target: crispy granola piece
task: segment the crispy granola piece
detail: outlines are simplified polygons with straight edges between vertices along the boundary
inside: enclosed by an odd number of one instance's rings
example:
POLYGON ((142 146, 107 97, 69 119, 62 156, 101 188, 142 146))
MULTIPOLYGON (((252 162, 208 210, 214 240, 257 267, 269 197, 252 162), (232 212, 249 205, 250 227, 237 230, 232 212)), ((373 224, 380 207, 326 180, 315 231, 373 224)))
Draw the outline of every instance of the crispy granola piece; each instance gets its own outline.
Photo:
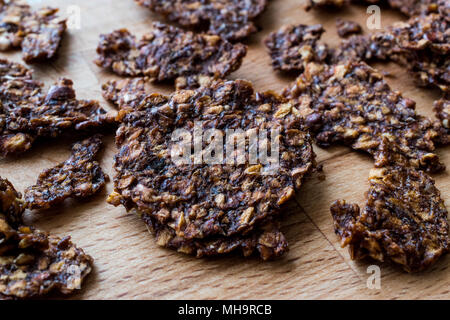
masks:
POLYGON ((36 229, 32 227, 24 226, 22 220, 22 215, 26 205, 22 200, 20 195, 8 180, 0 178, 0 299, 19 299, 40 297, 55 291, 65 294, 69 294, 80 288, 82 281, 91 271, 93 259, 70 241, 70 237, 58 238, 36 229))
POLYGON ((241 251, 245 257, 251 256, 256 250, 264 261, 271 260, 278 258, 285 254, 288 250, 288 243, 282 232, 280 232, 276 223, 270 222, 247 235, 237 235, 229 237, 219 236, 202 239, 191 239, 187 240, 182 237, 178 236, 174 230, 157 222, 156 220, 148 216, 145 216, 145 221, 151 233, 155 235, 157 244, 160 246, 176 250, 179 252, 195 256, 198 258, 215 256, 227 254, 236 251, 241 251))
POLYGON ((366 206, 361 213, 357 204, 348 204, 344 201, 336 201, 331 208, 336 233, 340 238, 343 247, 348 245, 351 257, 358 260, 369 257, 382 262, 388 259, 398 264, 407 272, 414 272, 421 271, 429 267, 437 261, 439 257, 448 252, 450 248, 449 227, 447 219, 448 213, 432 178, 424 172, 412 168, 398 167, 388 167, 372 170, 369 179, 370 185, 368 193, 366 206))
POLYGON ((100 44, 97 49, 98 56, 95 62, 101 67, 110 69, 121 76, 144 76, 156 81, 173 81, 180 77, 196 77, 200 75, 222 78, 239 68, 246 53, 246 46, 242 44, 232 44, 216 35, 197 34, 160 23, 154 23, 152 31, 137 42, 135 37, 125 29, 114 31, 113 33, 101 36, 100 44))
POLYGON ((25 209, 25 202, 21 199, 22 195, 16 191, 11 183, 7 180, 0 177, 0 211, 7 223, 15 226, 21 223, 22 219, 22 215, 25 209))
POLYGON ((431 14, 424 16, 416 16, 405 22, 396 23, 385 31, 365 36, 354 36, 346 40, 343 40, 334 53, 333 62, 351 61, 360 60, 366 61, 371 60, 391 60, 407 67, 410 72, 415 76, 420 86, 435 86, 439 88, 444 92, 449 92, 450 84, 450 59, 448 59, 450 48, 450 35, 448 31, 450 20, 449 16, 445 16, 441 14, 431 14))
POLYGON ((23 54, 24 62, 31 63, 50 59, 55 56, 56 52, 60 45, 63 36, 66 30, 66 21, 57 16, 58 9, 46 7, 33 12, 32 8, 24 1, 16 0, 2 0, 0 3, 0 50, 5 51, 21 47, 23 54))
POLYGON ((244 38, 257 31, 257 29, 253 22, 265 9, 267 4, 267 0, 250 0, 246 1, 236 0, 204 0, 200 1, 196 0, 134 0, 139 4, 165 16, 170 20, 178 23, 183 26, 198 28, 202 29, 206 25, 208 29, 208 33, 218 35, 230 41, 242 40, 244 38))
POLYGON ((102 129, 113 121, 112 117, 101 107, 97 101, 89 100, 77 100, 72 81, 67 79, 60 79, 58 83, 51 87, 46 95, 42 93, 43 85, 31 78, 31 72, 26 71, 26 67, 0 59, 0 154, 4 156, 12 154, 17 154, 29 150, 36 139, 46 137, 54 138, 69 132, 102 129))
POLYGON ((68 198, 85 198, 97 193, 100 189, 104 187, 108 176, 104 174, 99 164, 95 159, 103 143, 100 134, 76 143, 72 147, 72 153, 68 160, 42 172, 39 176, 36 184, 30 187, 25 190, 25 200, 29 209, 47 209, 53 207, 68 198))
POLYGON ((449 5, 447 0, 437 0, 439 1, 433 0, 388 0, 388 3, 391 8, 396 9, 403 13, 405 16, 411 17, 439 11, 442 10, 441 12, 444 13, 446 9, 449 10, 449 5))
MULTIPOLYGON (((300 187, 304 177, 315 167, 315 157, 308 132, 304 129, 302 120, 297 109, 273 92, 257 93, 249 82, 238 80, 234 81, 218 81, 198 89, 177 91, 168 97, 157 94, 149 95, 145 101, 134 108, 122 108, 117 119, 121 124, 116 136, 116 143, 119 150, 115 160, 114 192, 108 197, 108 202, 116 206, 121 204, 128 210, 137 209, 147 223, 151 218, 174 231, 176 235, 186 240, 235 235, 248 233, 258 225, 279 214, 281 205, 291 199, 300 187), (237 137, 239 148, 233 148, 234 143, 229 143, 229 148, 223 148, 228 156, 219 157, 220 151, 214 156, 207 138, 198 144, 198 132, 210 133, 215 128, 214 134, 226 136, 232 141, 237 137), (259 160, 251 157, 258 145, 250 138, 244 141, 246 133, 250 137, 260 136, 260 155, 264 154, 264 145, 270 145, 272 152, 271 160, 265 161, 263 156, 259 160), (197 155, 191 155, 191 141, 185 138, 196 135, 197 155), (278 155, 276 146, 275 142, 279 142, 278 155), (188 158, 178 157, 184 154, 188 158)), ((212 147, 223 146, 219 139, 212 147)))
POLYGON ((22 226, 15 230, 8 226, 0 215, 0 236, 2 240, 0 246, 0 296, 12 299, 23 299, 41 297, 52 292, 59 292, 63 294, 69 294, 79 289, 86 276, 91 272, 93 260, 90 256, 85 254, 83 250, 77 247, 70 241, 70 237, 58 238, 30 227, 22 226))
POLYGON ((301 24, 299 25, 286 25, 276 32, 272 32, 265 40, 265 44, 269 51, 272 61, 272 65, 275 70, 290 71, 296 70, 302 72, 306 63, 314 61, 319 62, 325 61, 328 54, 328 47, 324 44, 318 44, 324 30, 321 24, 309 26, 301 24))
POLYGON ((374 156, 376 166, 380 167, 391 163, 407 165, 433 172, 442 171, 445 167, 434 152, 435 144, 441 144, 441 132, 442 128, 438 127, 429 119, 416 113, 415 108, 415 102, 402 96, 399 92, 392 90, 384 80, 381 74, 363 62, 332 65, 325 65, 313 64, 308 65, 306 70, 296 81, 292 88, 285 93, 306 117, 306 122, 319 146, 327 147, 333 144, 342 144, 350 146, 354 149, 364 151, 374 156))
POLYGON ((341 8, 345 5, 349 4, 350 0, 308 0, 304 10, 308 11, 313 8, 314 9, 328 9, 341 8))
POLYGON ((354 34, 358 34, 362 32, 362 29, 360 25, 356 22, 348 20, 344 20, 340 18, 336 19, 336 26, 338 35, 342 38, 344 38, 350 35, 354 34))

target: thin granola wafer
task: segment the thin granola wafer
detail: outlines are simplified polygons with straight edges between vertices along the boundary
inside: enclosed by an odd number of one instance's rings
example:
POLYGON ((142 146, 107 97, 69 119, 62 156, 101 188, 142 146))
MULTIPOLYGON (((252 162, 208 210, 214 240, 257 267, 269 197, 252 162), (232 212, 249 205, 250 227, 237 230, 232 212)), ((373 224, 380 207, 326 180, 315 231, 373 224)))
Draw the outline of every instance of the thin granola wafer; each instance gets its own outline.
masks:
POLYGON ((72 147, 72 154, 67 160, 57 165, 42 172, 39 176, 35 185, 28 187, 25 191, 25 200, 29 209, 47 209, 53 207, 68 198, 85 198, 97 193, 100 189, 104 187, 108 176, 104 174, 99 164, 95 159, 102 146, 101 136, 97 135, 76 143, 72 147))
POLYGON ((405 167, 386 167, 372 170, 369 179, 370 185, 367 197, 367 202, 362 212, 357 204, 349 204, 342 200, 335 202, 331 207, 336 233, 341 239, 342 246, 349 246, 351 258, 357 260, 369 257, 382 262, 388 259, 399 265, 407 272, 421 271, 431 266, 444 254, 448 252, 450 248, 449 227, 447 219, 448 213, 432 178, 422 171, 405 167))
POLYGON ((2 0, 0 3, 0 50, 4 51, 22 47, 23 56, 24 62, 31 63, 50 59, 54 57, 60 45, 63 36, 66 30, 66 21, 57 16, 58 9, 46 7, 35 11, 24 1, 16 0, 2 0))
POLYGON ((198 1, 194 0, 190 1, 180 0, 134 0, 139 4, 165 16, 170 20, 178 23, 183 26, 201 28, 207 24, 208 33, 219 35, 225 39, 234 41, 242 39, 257 31, 257 29, 253 22, 265 9, 267 4, 267 0, 250 0, 246 1, 236 0, 206 0, 198 1))
MULTIPOLYGON (((115 164, 114 191, 107 200, 114 205, 124 205, 128 210, 137 209, 145 220, 153 219, 170 228, 178 236, 186 240, 246 234, 268 219, 279 214, 281 205, 291 199, 302 183, 304 176, 314 168, 315 163, 309 134, 304 130, 301 117, 293 106, 274 93, 256 93, 250 83, 241 80, 233 81, 218 81, 195 90, 180 90, 168 97, 156 94, 149 95, 144 102, 133 108, 122 108, 119 114, 120 127, 116 137, 116 143, 119 149, 115 164), (177 162, 174 157, 180 146, 176 141, 172 141, 172 135, 182 129, 192 134, 197 124, 202 131, 209 129, 255 131, 274 129, 269 141, 279 141, 279 168, 270 162, 251 163, 249 157, 249 144, 245 143, 244 152, 240 149, 231 154, 230 159, 241 159, 239 163, 211 164, 200 162, 177 162)), ((203 141, 203 158, 207 153, 207 143, 203 141)))
POLYGON ((70 132, 102 129, 113 121, 112 117, 101 107, 97 101, 89 100, 77 100, 72 81, 67 79, 62 79, 50 88, 47 94, 42 93, 43 85, 31 78, 31 72, 21 65, 0 59, 0 154, 4 156, 21 153, 29 150, 36 139, 46 137, 53 138, 70 132))
POLYGON ((191 77, 196 79, 201 75, 222 79, 229 74, 239 68, 246 53, 246 46, 242 44, 232 44, 216 35, 198 34, 160 23, 154 23, 151 32, 147 34, 139 41, 125 29, 115 31, 110 34, 102 35, 97 51, 98 55, 96 60, 96 64, 123 76, 141 76, 146 77, 153 81, 174 81, 180 77, 189 82, 191 77))
POLYGON ((70 237, 58 238, 31 227, 23 226, 22 217, 25 207, 20 195, 8 180, 0 178, 0 299, 20 299, 41 297, 53 292, 59 292, 63 294, 69 294, 79 289, 86 276, 91 272, 93 259, 70 241, 70 237))
POLYGON ((328 47, 324 44, 318 43, 324 30, 321 24, 309 26, 301 24, 299 25, 288 25, 283 27, 279 30, 270 34, 265 40, 265 44, 269 51, 272 61, 273 68, 276 70, 289 71, 298 71, 302 72, 306 63, 314 61, 319 62, 325 61, 328 55, 328 47))
POLYGON ((429 119, 416 113, 415 108, 415 102, 402 96, 399 92, 393 91, 376 70, 361 62, 333 65, 309 64, 306 70, 297 80, 290 90, 286 90, 285 95, 292 99, 306 118, 306 122, 319 146, 325 147, 335 144, 342 144, 350 146, 354 149, 364 151, 372 155, 378 167, 393 163, 407 165, 433 172, 442 171, 445 167, 440 161, 438 155, 434 153, 435 144, 444 143, 441 139, 442 128, 429 119))

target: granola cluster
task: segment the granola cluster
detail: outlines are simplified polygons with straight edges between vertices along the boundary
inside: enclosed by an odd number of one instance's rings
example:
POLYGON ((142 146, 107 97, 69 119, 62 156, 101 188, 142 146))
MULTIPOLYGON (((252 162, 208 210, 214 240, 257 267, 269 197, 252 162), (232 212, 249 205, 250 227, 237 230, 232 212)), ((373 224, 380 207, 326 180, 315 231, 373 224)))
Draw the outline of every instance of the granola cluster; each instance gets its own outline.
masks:
POLYGON ((108 176, 104 174, 99 164, 95 159, 101 148, 102 144, 101 136, 97 135, 76 143, 72 147, 72 154, 67 160, 53 167, 42 172, 39 176, 36 184, 30 187, 25 190, 25 201, 29 209, 47 209, 53 207, 68 198, 85 198, 97 193, 100 189, 104 187, 108 176))
POLYGON ((402 96, 399 92, 393 91, 378 72, 362 62, 331 65, 310 63, 305 71, 296 81, 292 88, 286 91, 285 95, 291 99, 305 117, 306 122, 319 146, 325 147, 335 144, 342 144, 350 146, 354 149, 364 151, 374 156, 376 166, 380 167, 392 163, 410 166, 432 172, 442 171, 445 167, 440 161, 438 155, 434 153, 435 145, 442 143, 442 128, 429 119, 416 113, 415 108, 415 102, 402 96))
POLYGON ((154 81, 171 81, 198 82, 199 75, 217 78, 222 78, 239 68, 246 53, 246 46, 242 44, 232 44, 216 35, 198 34, 160 23, 154 23, 151 32, 147 34, 139 41, 125 29, 115 31, 110 34, 102 35, 97 50, 98 55, 95 63, 104 68, 110 69, 117 74, 124 76, 137 76, 146 77, 154 81))
POLYGON ((447 219, 448 213, 432 178, 422 171, 413 168, 394 166, 390 166, 379 169, 371 170, 369 181, 370 185, 365 206, 361 213, 359 206, 355 204, 349 204, 342 200, 335 202, 331 208, 336 233, 340 238, 343 247, 348 246, 352 258, 357 260, 369 257, 378 261, 382 262, 388 259, 399 265, 407 272, 415 272, 424 270, 433 264, 444 254, 448 252, 450 248, 449 225, 447 219))
POLYGON ((269 51, 272 61, 273 68, 276 70, 289 71, 303 71, 305 64, 312 61, 319 62, 325 61, 328 55, 328 47, 324 44, 318 43, 324 30, 321 24, 309 26, 301 24, 299 25, 290 25, 284 26, 279 30, 270 34, 265 40, 265 44, 269 51))
POLYGON ((58 9, 46 7, 35 11, 24 1, 18 0, 0 0, 0 51, 5 51, 17 48, 21 48, 23 53, 23 60, 28 63, 32 63, 53 58, 54 57, 60 45, 63 36, 66 30, 66 21, 57 16, 58 9))
POLYGON ((52 86, 46 94, 42 92, 43 84, 32 79, 32 72, 22 65, 4 60, 0 60, 0 154, 4 156, 21 153, 29 150, 36 139, 45 137, 52 138, 71 132, 102 129, 113 121, 112 117, 101 107, 97 101, 89 100, 77 100, 72 81, 67 79, 60 79, 56 84, 52 86))
POLYGON ((338 35, 342 38, 344 38, 348 36, 353 34, 357 34, 362 32, 362 29, 360 25, 356 22, 348 20, 344 20, 339 18, 337 19, 336 20, 336 26, 338 35))
MULTIPOLYGON (((118 118, 120 125, 116 138, 116 143, 119 150, 115 160, 114 192, 109 196, 108 202, 115 205, 122 205, 128 210, 136 209, 146 223, 154 227, 160 245, 177 248, 181 251, 200 255, 208 255, 201 247, 213 243, 217 246, 236 245, 236 241, 247 241, 251 232, 251 243, 258 244, 259 248, 284 248, 285 239, 276 231, 265 232, 257 231, 270 220, 279 215, 282 205, 292 198, 301 185, 304 177, 313 169, 315 162, 310 138, 297 109, 283 98, 271 92, 256 93, 251 84, 245 81, 232 81, 218 81, 194 90, 179 90, 168 97, 157 94, 148 95, 139 105, 130 106, 122 105, 118 118), (197 140, 198 130, 205 132, 213 128, 224 133, 234 130, 237 135, 243 135, 245 143, 235 150, 227 151, 227 157, 222 162, 209 164, 204 161, 211 153, 208 138, 201 139, 200 162, 197 154, 191 154, 191 141, 173 139, 173 135, 181 131, 197 140), (255 161, 250 158, 250 153, 256 146, 244 137, 252 132, 259 136, 268 148, 266 152, 271 150, 272 143, 279 142, 277 163, 273 161, 255 161), (177 162, 176 154, 187 148, 190 162, 177 162), (277 244, 270 244, 269 239, 277 239, 277 244), (261 247, 261 241, 268 243, 261 247)), ((223 253, 227 252, 218 247, 210 252, 223 253)), ((278 255, 273 256, 260 254, 265 260, 278 255)))
POLYGON ((438 13, 432 13, 427 15, 416 16, 405 22, 396 23, 385 31, 365 36, 355 36, 343 41, 337 49, 334 56, 334 62, 339 61, 350 61, 361 60, 366 61, 371 59, 386 60, 392 60, 406 66, 418 81, 419 85, 424 86, 433 86, 437 87, 445 93, 449 92, 450 76, 450 59, 448 59, 450 47, 450 36, 449 31, 450 15, 446 15, 438 13))
POLYGON ((25 207, 19 193, 17 193, 9 181, 0 178, 0 293, 0 299, 20 299, 41 297, 55 291, 64 294, 69 294, 79 289, 86 276, 91 272, 93 259, 70 241, 70 237, 59 238, 31 227, 24 226, 21 220, 22 213, 25 207))
POLYGON ((170 20, 178 23, 183 26, 204 29, 206 25, 208 29, 208 33, 218 35, 230 41, 242 40, 244 38, 257 31, 257 29, 253 22, 265 9, 267 4, 267 0, 201 0, 134 0, 139 4, 165 16, 170 20))

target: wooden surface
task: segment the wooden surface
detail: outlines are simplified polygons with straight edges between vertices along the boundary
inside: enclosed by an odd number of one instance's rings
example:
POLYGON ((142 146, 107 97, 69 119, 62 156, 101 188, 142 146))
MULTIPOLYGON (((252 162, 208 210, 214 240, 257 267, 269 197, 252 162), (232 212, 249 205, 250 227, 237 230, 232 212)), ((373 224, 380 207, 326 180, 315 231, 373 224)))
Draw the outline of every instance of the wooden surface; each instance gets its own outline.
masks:
MULTIPOLYGON (((95 269, 81 292, 73 297, 79 299, 230 299, 291 299, 316 298, 325 299, 348 298, 403 299, 450 298, 450 254, 442 259, 428 271, 420 274, 407 274, 389 264, 381 264, 381 289, 368 289, 366 283, 369 276, 367 269, 369 262, 354 262, 350 260, 347 250, 340 247, 333 231, 329 207, 333 200, 341 198, 362 204, 367 186, 367 177, 372 164, 370 158, 344 147, 336 147, 325 150, 315 147, 319 162, 324 165, 326 179, 322 181, 315 177, 309 180, 291 205, 283 229, 290 244, 290 252, 281 260, 265 263, 256 258, 245 259, 238 256, 201 260, 158 247, 140 220, 120 207, 116 208, 105 203, 106 196, 112 189, 111 183, 99 195, 82 202, 69 201, 58 209, 40 212, 27 212, 27 222, 61 236, 70 234, 75 242, 95 258, 95 269)), ((131 0, 96 0, 46 1, 33 1, 38 5, 48 4, 61 7, 61 15, 66 15, 68 6, 75 5, 81 9, 81 29, 71 29, 64 41, 58 59, 48 65, 35 67, 35 77, 49 84, 61 76, 72 78, 80 98, 98 99, 108 108, 113 108, 101 99, 100 85, 115 76, 101 70, 92 63, 99 34, 126 27, 140 36, 148 29, 152 21, 161 18, 139 7, 131 0)), ((324 14, 303 11, 301 0, 273 0, 257 23, 264 29, 247 40, 249 51, 241 69, 231 76, 251 80, 258 90, 280 90, 295 79, 274 72, 269 65, 269 59, 262 44, 263 37, 286 23, 323 23, 327 31, 322 38, 333 46, 339 41, 335 28, 335 18, 340 17, 352 19, 366 25, 366 8, 353 6, 347 10, 324 14)), ((68 146, 72 141, 52 141, 37 146, 30 152, 20 157, 0 161, 0 175, 11 180, 20 192, 35 182, 40 171, 66 159, 69 153, 68 146)), ((410 77, 400 68, 394 65, 377 65, 380 69, 391 72, 388 80, 393 88, 400 90, 407 96, 417 101, 419 112, 432 116, 432 102, 439 94, 432 90, 422 90, 415 87, 410 77)), ((106 138, 107 146, 101 161, 103 168, 112 176, 112 165, 115 148, 112 134, 106 138)), ((434 176, 446 202, 450 199, 448 172, 434 176)), ((391 11, 382 9, 382 25, 386 26, 404 17, 391 11)), ((438 150, 444 162, 450 167, 450 148, 438 150)), ((155 91, 167 93, 171 88, 155 86, 155 91)), ((20 62, 20 54, 2 55, 20 62)))

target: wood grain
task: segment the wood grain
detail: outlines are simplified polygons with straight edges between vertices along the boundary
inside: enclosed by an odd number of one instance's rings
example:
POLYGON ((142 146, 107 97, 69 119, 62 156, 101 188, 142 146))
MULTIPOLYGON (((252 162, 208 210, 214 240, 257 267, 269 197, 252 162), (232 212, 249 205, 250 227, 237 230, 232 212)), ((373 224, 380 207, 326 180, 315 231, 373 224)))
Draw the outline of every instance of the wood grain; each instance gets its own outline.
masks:
MULTIPOLYGON (((57 209, 39 212, 27 212, 26 220, 58 235, 72 235, 74 241, 95 258, 95 270, 88 279, 82 291, 72 298, 81 299, 291 299, 316 298, 325 299, 352 298, 401 299, 450 298, 450 256, 443 258, 430 271, 412 275, 403 273, 400 269, 387 264, 381 264, 381 290, 368 289, 366 285, 368 262, 352 262, 346 249, 341 249, 334 234, 329 209, 331 201, 340 198, 361 203, 367 188, 367 177, 372 164, 370 157, 352 152, 347 148, 336 147, 325 150, 315 147, 319 162, 324 165, 326 178, 323 182, 314 176, 307 182, 301 192, 286 211, 287 218, 282 227, 290 243, 290 252, 281 260, 265 263, 256 258, 246 259, 236 256, 200 260, 157 247, 141 220, 122 209, 106 205, 105 198, 112 189, 111 182, 102 193, 83 202, 69 201, 57 209)), ((161 18, 139 7, 131 0, 73 0, 69 1, 43 0, 36 4, 60 6, 62 15, 66 15, 68 6, 77 5, 81 10, 81 29, 71 31, 64 40, 59 58, 47 65, 35 67, 35 77, 48 84, 63 76, 73 79, 79 97, 101 100, 107 109, 112 107, 101 99, 100 85, 116 76, 101 70, 92 63, 99 34, 126 27, 139 36, 149 29, 151 22, 161 18)), ((269 65, 270 61, 261 42, 265 35, 287 23, 322 23, 327 31, 323 39, 333 46, 339 41, 335 28, 335 17, 347 18, 360 22, 365 28, 366 8, 362 6, 329 13, 305 12, 302 8, 303 2, 296 0, 273 0, 258 22, 263 30, 246 41, 249 51, 242 67, 231 77, 251 80, 258 90, 280 90, 291 82, 294 78, 275 73, 269 65)), ((11 180, 22 192, 26 187, 34 183, 40 171, 67 158, 71 141, 47 141, 21 157, 0 161, 0 175, 11 180)), ((400 67, 390 64, 376 66, 392 75, 388 80, 391 86, 417 101, 419 112, 432 116, 432 101, 438 97, 437 91, 416 88, 411 79, 400 67)), ((106 149, 102 155, 101 166, 112 176, 112 165, 115 148, 112 134, 106 138, 106 149)), ((450 199, 448 172, 435 176, 444 199, 450 199)), ((400 14, 387 10, 382 10, 382 25, 386 26, 395 21, 404 19, 400 14)), ((444 162, 450 167, 450 147, 438 150, 444 162)), ((20 53, 2 54, 3 56, 20 62, 20 53)), ((166 93, 172 89, 166 86, 153 86, 155 91, 166 93)))

